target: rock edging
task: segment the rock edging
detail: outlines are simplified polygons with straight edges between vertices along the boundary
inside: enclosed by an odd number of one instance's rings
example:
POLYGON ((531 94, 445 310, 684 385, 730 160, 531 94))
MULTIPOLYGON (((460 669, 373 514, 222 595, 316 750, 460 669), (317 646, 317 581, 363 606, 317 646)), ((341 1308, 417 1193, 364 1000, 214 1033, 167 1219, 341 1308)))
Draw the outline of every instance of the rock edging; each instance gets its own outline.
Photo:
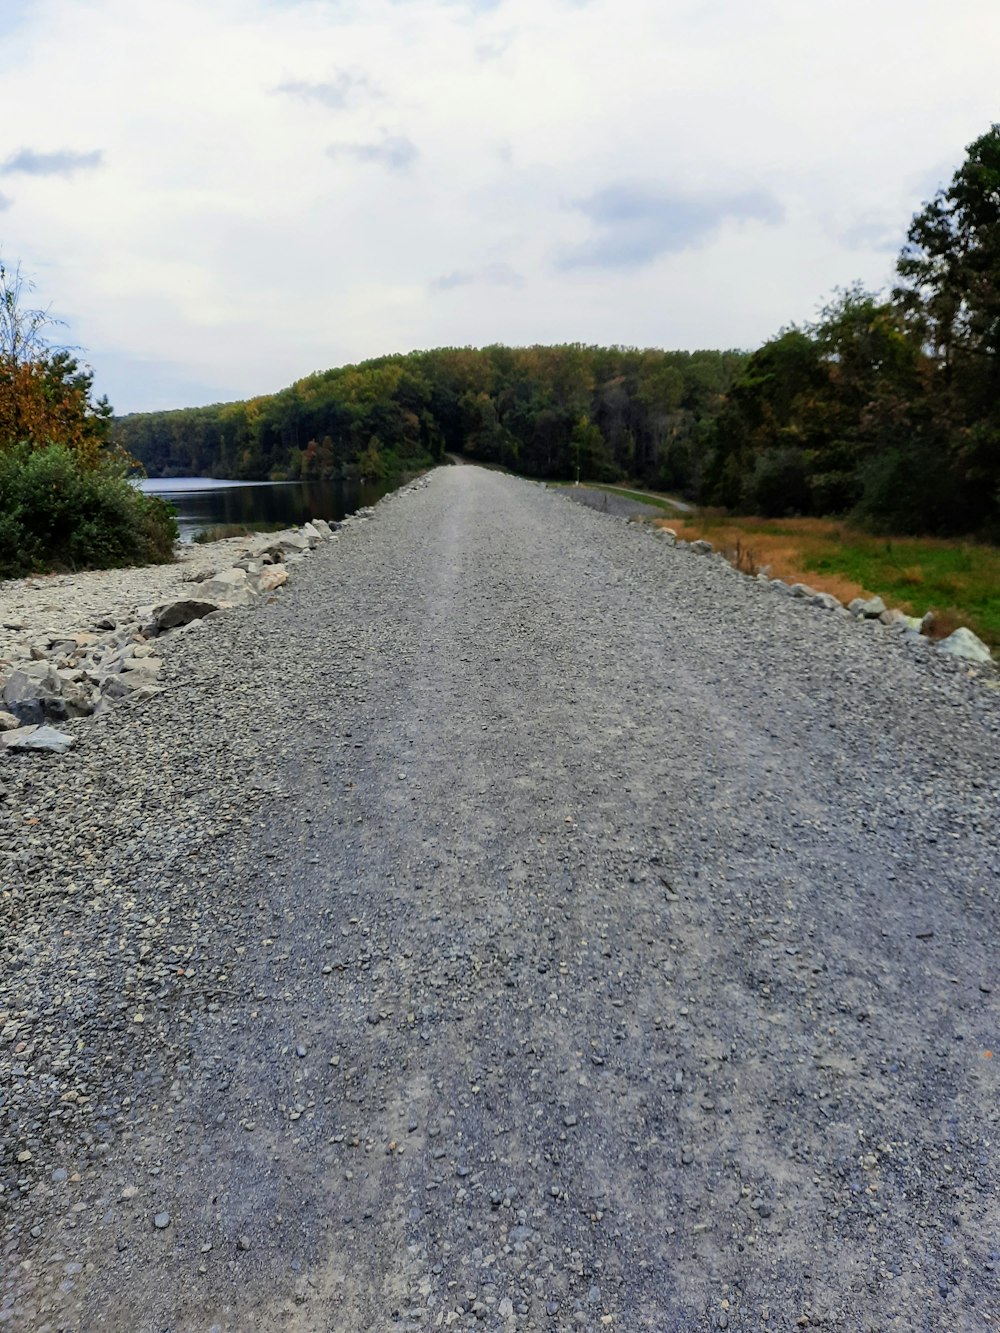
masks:
MULTIPOLYGON (((376 515, 375 507, 364 507, 338 523, 318 519, 275 533, 257 533, 246 539, 231 566, 183 576, 192 592, 155 604, 135 604, 110 610, 84 629, 52 629, 15 639, 0 660, 0 752, 33 750, 62 753, 72 745, 74 739, 51 724, 96 715, 126 699, 142 703, 162 692, 158 679, 163 664, 157 641, 194 630, 206 620, 235 607, 244 607, 269 598, 288 581, 290 568, 310 556, 318 547, 336 542, 339 532, 352 523, 363 523, 376 515)), ((380 503, 428 484, 424 476, 383 498, 380 503)), ((3 627, 16 634, 26 627, 10 620, 3 627)))
POLYGON ((830 612, 851 616, 860 621, 875 622, 900 631, 905 640, 922 642, 949 656, 978 665, 996 665, 990 648, 967 627, 960 627, 946 638, 935 641, 926 636, 926 631, 932 619, 930 611, 921 618, 909 616, 897 608, 888 609, 882 597, 856 598, 845 606, 837 597, 827 592, 820 592, 803 583, 790 584, 781 579, 769 577, 766 573, 748 574, 741 570, 710 542, 702 539, 690 542, 678 538, 675 530, 664 526, 650 529, 667 546, 702 556, 714 555, 744 576, 753 578, 776 591, 807 602, 811 605, 830 612))

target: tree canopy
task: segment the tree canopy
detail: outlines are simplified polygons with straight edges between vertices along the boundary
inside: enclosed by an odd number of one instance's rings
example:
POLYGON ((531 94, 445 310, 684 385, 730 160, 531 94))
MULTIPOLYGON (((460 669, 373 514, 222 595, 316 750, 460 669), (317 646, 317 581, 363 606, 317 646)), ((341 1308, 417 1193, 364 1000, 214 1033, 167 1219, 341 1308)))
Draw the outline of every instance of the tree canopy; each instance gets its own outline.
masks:
POLYGON ((712 502, 771 515, 851 513, 875 526, 922 532, 1000 534, 1000 124, 974 142, 952 181, 915 216, 897 266, 897 285, 888 300, 855 286, 839 294, 813 325, 787 329, 752 355, 718 416, 709 446, 703 497, 712 502))
POLYGON ((315 374, 270 397, 208 407, 123 417, 116 422, 115 437, 157 475, 202 474, 250 479, 332 477, 349 471, 386 476, 438 460, 447 452, 460 452, 478 461, 505 465, 536 477, 569 478, 580 467, 583 478, 610 479, 626 475, 653 486, 695 488, 701 436, 747 358, 740 352, 678 352, 581 346, 513 348, 499 345, 483 349, 447 348, 383 358, 315 374))

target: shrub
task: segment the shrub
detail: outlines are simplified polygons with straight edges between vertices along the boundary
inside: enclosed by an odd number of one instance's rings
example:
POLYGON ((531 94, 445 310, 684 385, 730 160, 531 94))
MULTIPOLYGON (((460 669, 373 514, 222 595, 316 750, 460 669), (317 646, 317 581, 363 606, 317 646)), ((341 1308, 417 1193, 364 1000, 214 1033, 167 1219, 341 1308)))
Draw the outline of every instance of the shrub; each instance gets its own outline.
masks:
POLYGON ((91 468, 83 468, 72 450, 58 443, 37 449, 23 443, 0 453, 0 576, 11 577, 44 570, 113 567, 146 563, 166 563, 172 560, 177 528, 174 509, 157 497, 144 495, 128 482, 124 460, 110 457, 91 468))

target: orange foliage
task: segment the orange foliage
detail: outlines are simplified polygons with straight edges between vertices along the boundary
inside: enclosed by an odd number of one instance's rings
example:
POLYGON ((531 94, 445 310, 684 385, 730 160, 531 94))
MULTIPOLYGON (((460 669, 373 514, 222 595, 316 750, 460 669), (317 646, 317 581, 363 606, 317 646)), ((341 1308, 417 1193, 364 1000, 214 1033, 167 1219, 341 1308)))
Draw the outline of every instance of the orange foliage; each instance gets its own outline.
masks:
POLYGON ((61 443, 73 449, 85 467, 96 465, 102 442, 95 435, 90 417, 87 393, 82 386, 52 377, 45 362, 27 362, 0 368, 0 447, 22 441, 29 441, 36 444, 61 443))
POLYGON ((839 531, 837 522, 816 518, 797 518, 793 520, 767 520, 767 527, 776 531, 754 531, 750 534, 738 523, 727 524, 724 520, 714 520, 708 525, 679 517, 658 521, 658 526, 670 527, 680 539, 691 541, 706 537, 742 572, 752 574, 765 570, 770 577, 782 579, 789 583, 804 582, 818 591, 829 592, 846 604, 857 597, 870 597, 872 592, 854 581, 836 573, 820 573, 807 571, 805 566, 810 538, 830 539, 839 531))

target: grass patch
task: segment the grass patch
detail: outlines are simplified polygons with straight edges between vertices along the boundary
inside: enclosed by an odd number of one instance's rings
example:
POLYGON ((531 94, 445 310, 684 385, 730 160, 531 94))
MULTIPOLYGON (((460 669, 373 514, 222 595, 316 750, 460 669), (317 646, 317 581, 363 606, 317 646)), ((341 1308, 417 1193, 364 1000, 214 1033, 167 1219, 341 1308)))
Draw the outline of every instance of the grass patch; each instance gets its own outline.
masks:
POLYGON ((886 538, 864 533, 836 520, 814 519, 769 520, 733 517, 703 512, 696 515, 675 516, 667 524, 684 540, 708 539, 747 572, 765 568, 771 577, 806 582, 820 590, 831 592, 845 602, 857 596, 880 595, 888 605, 920 617, 929 610, 936 613, 938 632, 948 632, 958 624, 966 625, 993 647, 1000 647, 1000 547, 928 538, 886 538))

